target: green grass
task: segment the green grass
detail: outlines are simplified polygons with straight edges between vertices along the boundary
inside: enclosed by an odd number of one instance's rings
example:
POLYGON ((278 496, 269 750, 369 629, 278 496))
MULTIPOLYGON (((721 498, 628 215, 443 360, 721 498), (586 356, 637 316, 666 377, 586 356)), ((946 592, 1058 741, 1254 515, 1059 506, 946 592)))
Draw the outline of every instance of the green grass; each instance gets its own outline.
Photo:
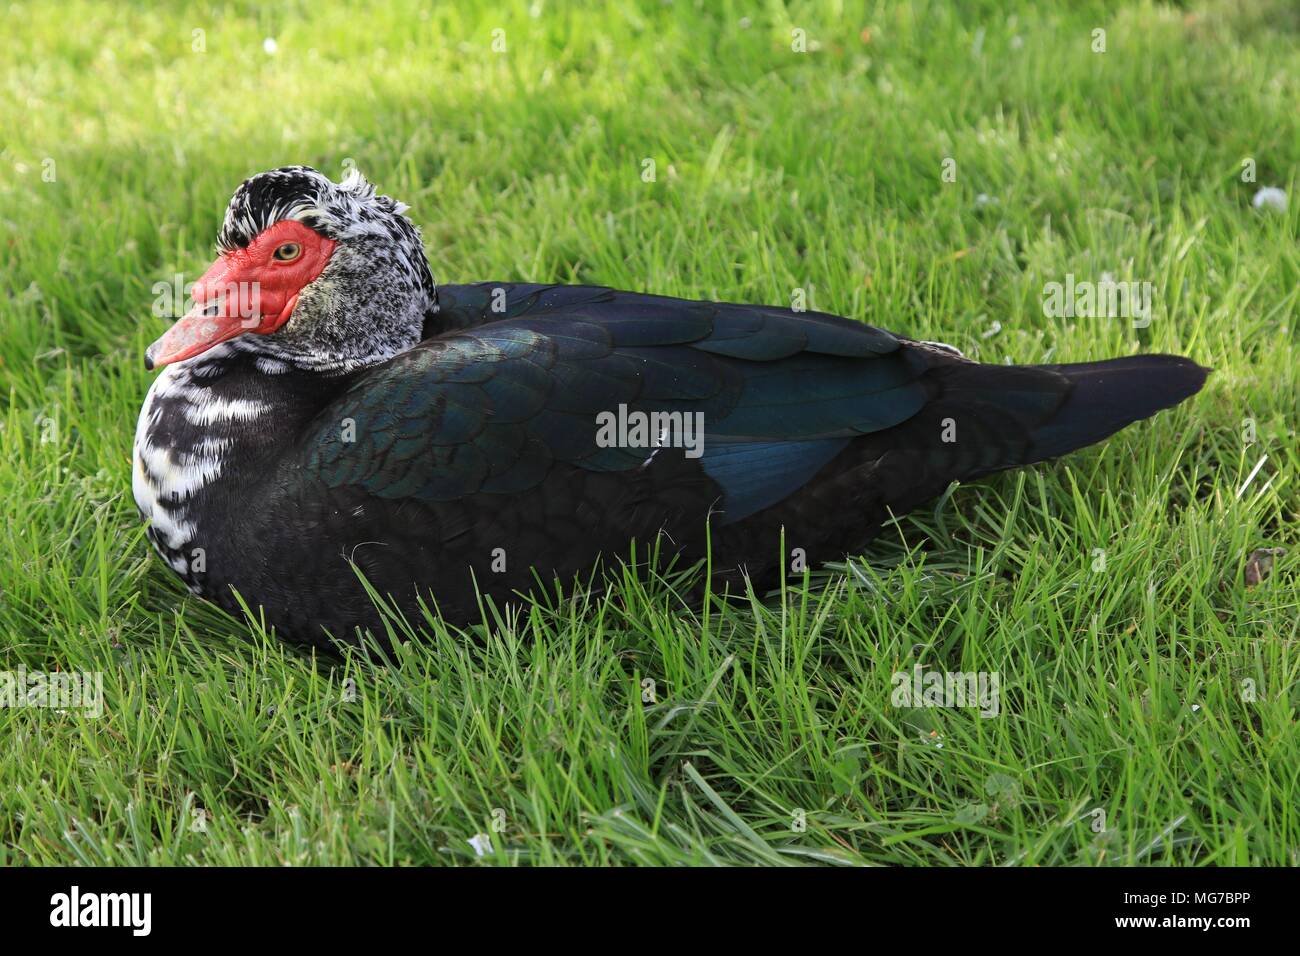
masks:
POLYGON ((8 669, 103 672, 106 714, 0 708, 0 863, 456 863, 476 860, 470 837, 491 834, 487 863, 1294 864, 1300 857, 1298 379, 1300 17, 1288 1, 1046 4, 654 3, 585 8, 539 3, 396 5, 365 17, 317 2, 146 12, 110 2, 13 3, 0 13, 0 328, 0 662, 8 669), (784 303, 805 288, 815 307, 957 346, 987 362, 1085 361, 1145 350, 1187 354, 1218 370, 1195 400, 1068 459, 966 486, 890 528, 851 570, 818 574, 747 605, 683 606, 669 581, 624 588, 465 637, 433 622, 391 662, 312 660, 190 598, 147 548, 130 493, 131 433, 149 380, 140 355, 166 324, 151 315, 152 284, 203 269, 228 195, 247 174, 301 161, 338 176, 350 158, 386 192, 411 203, 438 279, 586 282, 693 297, 784 303), (1108 273, 1155 284, 1153 323, 1045 317, 1043 283, 1108 273), (891 675, 914 667, 998 673, 1002 713, 893 707, 891 675), (1260 546, 1290 549, 1259 587, 1244 584, 1246 557, 1260 546), (1250 207, 1260 185, 1287 189, 1288 213, 1250 207), (809 52, 792 52, 792 29, 806 30, 809 52), (1107 29, 1106 53, 1090 51, 1096 27, 1107 29))

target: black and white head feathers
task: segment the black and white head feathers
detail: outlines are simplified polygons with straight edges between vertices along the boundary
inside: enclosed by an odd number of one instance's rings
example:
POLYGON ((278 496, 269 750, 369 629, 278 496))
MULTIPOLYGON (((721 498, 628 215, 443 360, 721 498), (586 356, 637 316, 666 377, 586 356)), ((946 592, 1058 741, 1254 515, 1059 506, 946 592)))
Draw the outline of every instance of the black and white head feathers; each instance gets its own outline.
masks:
POLYGON ((426 259, 418 228, 403 214, 408 207, 377 191, 354 167, 339 184, 308 166, 287 166, 253 176, 238 187, 229 204, 216 242, 222 255, 248 246, 257 235, 280 220, 296 220, 338 243, 328 265, 317 279, 304 288, 288 324, 270 335, 244 335, 237 340, 241 348, 257 351, 302 367, 325 368, 352 368, 381 361, 417 345, 426 319, 436 312, 436 286, 426 259))

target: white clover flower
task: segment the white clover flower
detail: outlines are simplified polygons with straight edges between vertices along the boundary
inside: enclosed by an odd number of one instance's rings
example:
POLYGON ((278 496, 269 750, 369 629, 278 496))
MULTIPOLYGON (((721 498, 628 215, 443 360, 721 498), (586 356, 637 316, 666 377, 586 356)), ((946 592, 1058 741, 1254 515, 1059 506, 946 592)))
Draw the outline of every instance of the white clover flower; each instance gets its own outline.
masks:
POLYGON ((1269 186, 1260 188, 1253 198, 1252 204, 1254 208, 1258 209, 1266 207, 1279 212, 1286 212, 1288 200, 1286 192, 1279 188, 1269 186))

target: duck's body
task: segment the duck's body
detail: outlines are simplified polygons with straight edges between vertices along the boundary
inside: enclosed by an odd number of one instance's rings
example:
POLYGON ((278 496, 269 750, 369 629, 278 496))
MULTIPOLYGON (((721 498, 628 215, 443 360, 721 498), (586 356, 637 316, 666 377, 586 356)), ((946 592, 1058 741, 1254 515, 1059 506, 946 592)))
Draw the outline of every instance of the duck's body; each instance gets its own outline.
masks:
MULTIPOLYGON (((284 327, 288 314, 339 313, 339 287, 329 258, 297 289, 271 334, 214 334, 182 326, 150 350, 167 367, 146 399, 136 438, 135 495, 156 548, 196 593, 236 611, 235 591, 291 641, 323 644, 379 622, 357 572, 413 619, 421 597, 454 622, 479 618, 479 592, 500 600, 554 581, 590 580, 597 567, 652 550, 691 563, 711 548, 714 573, 768 579, 796 556, 809 567, 860 549, 887 519, 941 493, 949 483, 1065 453, 1177 402, 1199 389, 1206 371, 1184 358, 1148 356, 1080 366, 1014 368, 971 364, 953 351, 832 316, 774 308, 694 302, 594 288, 493 283, 433 288, 409 265, 418 287, 398 333, 387 335, 392 308, 364 321, 365 354, 348 355, 334 328, 284 327), (335 349, 312 350, 308 332, 335 349)), ((260 237, 289 213, 343 248, 351 236, 335 223, 319 224, 320 195, 310 205, 278 206, 247 232, 260 237)), ((280 171, 298 190, 310 171, 280 171)))

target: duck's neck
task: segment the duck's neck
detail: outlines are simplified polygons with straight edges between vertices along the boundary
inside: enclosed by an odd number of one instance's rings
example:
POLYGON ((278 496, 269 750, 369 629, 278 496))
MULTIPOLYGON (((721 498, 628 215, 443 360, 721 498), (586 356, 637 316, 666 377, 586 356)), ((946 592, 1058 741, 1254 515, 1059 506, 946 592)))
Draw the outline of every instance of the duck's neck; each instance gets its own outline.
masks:
POLYGON ((350 382, 350 374, 309 371, 229 346, 220 346, 200 358, 166 367, 155 381, 142 408, 134 441, 133 492, 142 515, 150 520, 149 538, 170 566, 197 587, 192 567, 258 490, 258 483, 274 472, 274 463, 309 420, 350 382))

